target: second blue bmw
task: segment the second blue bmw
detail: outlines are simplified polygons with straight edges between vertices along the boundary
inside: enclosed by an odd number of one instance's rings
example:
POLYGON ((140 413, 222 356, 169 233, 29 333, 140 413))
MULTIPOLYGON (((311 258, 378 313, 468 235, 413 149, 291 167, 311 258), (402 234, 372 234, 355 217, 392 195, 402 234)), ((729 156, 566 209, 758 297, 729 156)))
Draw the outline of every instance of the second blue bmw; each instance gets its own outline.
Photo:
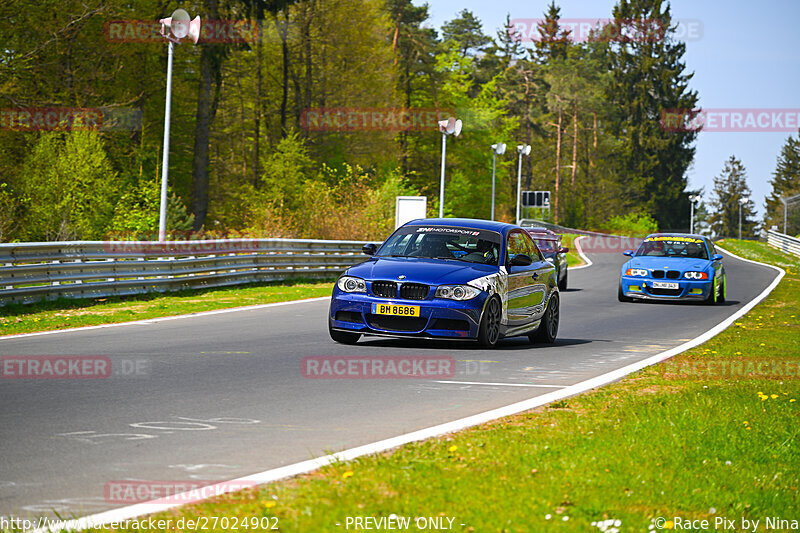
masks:
POLYGON ((698 300, 710 303, 723 303, 726 296, 726 277, 721 255, 716 253, 713 242, 704 236, 688 234, 650 234, 641 244, 635 252, 628 250, 623 253, 631 258, 624 263, 621 269, 618 296, 619 301, 630 301, 634 299, 689 300, 698 300))
POLYGON ((329 332, 334 341, 353 345, 363 335, 477 340, 486 347, 494 347, 502 337, 526 335, 533 341, 552 343, 556 338, 560 316, 556 269, 543 256, 527 232, 516 225, 472 219, 419 219, 401 226, 381 246, 365 245, 364 250, 371 258, 346 270, 334 286, 329 313, 329 332))

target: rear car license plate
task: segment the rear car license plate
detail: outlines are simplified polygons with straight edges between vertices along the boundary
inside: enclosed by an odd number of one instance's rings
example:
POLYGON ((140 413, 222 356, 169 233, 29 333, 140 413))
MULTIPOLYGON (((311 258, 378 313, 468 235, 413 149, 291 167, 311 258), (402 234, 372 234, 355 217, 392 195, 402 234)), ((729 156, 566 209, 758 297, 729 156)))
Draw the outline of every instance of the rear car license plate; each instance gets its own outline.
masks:
POLYGON ((399 316, 420 317, 420 306, 414 306, 391 304, 382 304, 374 303, 372 306, 372 313, 375 314, 399 316))
POLYGON ((654 281, 652 284, 653 288, 658 289, 677 289, 679 288, 679 284, 675 282, 663 282, 654 281))

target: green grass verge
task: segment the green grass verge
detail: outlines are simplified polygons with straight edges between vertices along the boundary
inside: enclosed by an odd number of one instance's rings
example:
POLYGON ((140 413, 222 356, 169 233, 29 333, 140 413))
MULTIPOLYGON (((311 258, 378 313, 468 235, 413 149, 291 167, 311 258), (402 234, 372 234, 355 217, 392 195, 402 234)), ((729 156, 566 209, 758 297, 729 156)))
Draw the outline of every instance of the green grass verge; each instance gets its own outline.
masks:
POLYGON ((576 238, 580 237, 580 235, 572 234, 562 234, 562 245, 569 248, 569 252, 567 254, 567 263, 568 267, 579 266, 585 264, 576 251, 574 242, 576 238))
POLYGON ((16 334, 131 321, 193 313, 243 306, 288 301, 331 295, 333 280, 299 280, 210 289, 182 291, 173 293, 75 300, 63 299, 55 301, 30 304, 16 304, 0 307, 0 335, 16 334))
POLYGON ((740 523, 742 517, 760 520, 762 532, 766 516, 799 519, 800 453, 797 448, 800 424, 800 388, 797 375, 733 379, 680 373, 688 365, 706 365, 713 360, 799 361, 800 326, 796 302, 800 299, 800 261, 759 243, 727 241, 722 246, 736 254, 782 264, 788 274, 772 294, 730 328, 708 342, 669 361, 640 371, 610 386, 442 438, 406 445, 393 451, 327 467, 310 474, 261 487, 256 494, 236 494, 165 513, 160 518, 233 517, 277 517, 281 532, 344 531, 347 516, 452 517, 455 531, 600 531, 592 522, 620 519, 622 531, 646 531, 657 517, 711 520, 723 516, 740 523))

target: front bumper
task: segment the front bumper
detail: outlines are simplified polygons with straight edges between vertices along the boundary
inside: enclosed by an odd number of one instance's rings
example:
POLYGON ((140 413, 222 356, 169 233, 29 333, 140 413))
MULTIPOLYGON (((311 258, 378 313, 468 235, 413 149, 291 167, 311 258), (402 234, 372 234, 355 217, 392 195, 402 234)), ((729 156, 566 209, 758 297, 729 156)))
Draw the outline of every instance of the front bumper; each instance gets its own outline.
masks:
POLYGON ((386 336, 443 338, 456 339, 477 339, 480 320, 488 294, 483 292, 473 299, 464 301, 430 298, 423 300, 387 299, 364 293, 346 293, 334 287, 329 313, 329 320, 332 329, 356 333, 386 336), (375 303, 414 306, 420 306, 420 317, 406 317, 372 314, 372 307, 375 303))
POLYGON ((675 280, 628 276, 623 275, 620 282, 623 294, 627 297, 642 299, 676 300, 680 299, 691 300, 706 300, 714 289, 714 280, 693 280, 681 279, 675 280), (661 283, 665 282, 678 284, 678 289, 657 289, 653 287, 654 282, 661 283))

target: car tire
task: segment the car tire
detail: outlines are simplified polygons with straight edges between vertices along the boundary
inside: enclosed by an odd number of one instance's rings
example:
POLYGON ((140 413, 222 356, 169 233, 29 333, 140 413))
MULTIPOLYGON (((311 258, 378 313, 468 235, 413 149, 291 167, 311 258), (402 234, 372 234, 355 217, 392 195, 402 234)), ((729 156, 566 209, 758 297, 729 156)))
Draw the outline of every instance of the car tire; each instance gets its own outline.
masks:
POLYGON ((530 342, 539 343, 544 343, 551 344, 555 342, 557 336, 560 319, 560 301, 558 292, 554 292, 551 296, 546 309, 544 315, 538 328, 535 332, 529 335, 530 342))
POLYGON ((490 298, 485 307, 478 332, 478 340, 481 345, 487 348, 492 348, 496 346, 500 336, 500 325, 502 314, 502 307, 499 299, 495 296, 490 298))
POLYGON ((722 285, 720 288, 719 295, 716 303, 719 304, 724 303, 726 298, 726 278, 724 274, 722 280, 722 285))
POLYGON ((568 279, 568 269, 565 269, 565 273, 564 274, 563 279, 559 279, 558 283, 558 287, 560 291, 566 291, 567 287, 568 279))
POLYGON ((330 336, 334 341, 342 344, 353 345, 357 343, 361 336, 361 334, 334 330, 329 321, 329 332, 330 336))
POLYGON ((623 302, 631 302, 632 298, 627 297, 623 292, 621 282, 618 288, 618 301, 623 302))
POLYGON ((724 302, 725 298, 724 294, 725 288, 725 282, 724 277, 720 287, 719 285, 719 290, 717 290, 716 281, 714 283, 711 290, 709 295, 704 302, 708 305, 715 305, 724 302))

